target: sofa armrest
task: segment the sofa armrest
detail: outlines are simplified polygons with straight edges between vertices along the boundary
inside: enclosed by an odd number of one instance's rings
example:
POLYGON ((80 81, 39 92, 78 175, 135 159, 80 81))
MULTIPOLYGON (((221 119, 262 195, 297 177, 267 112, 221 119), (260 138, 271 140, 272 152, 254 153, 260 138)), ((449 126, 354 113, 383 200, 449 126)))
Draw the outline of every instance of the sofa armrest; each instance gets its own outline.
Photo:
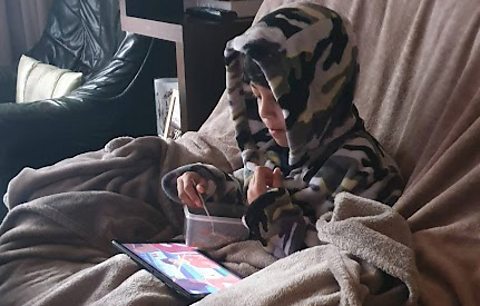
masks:
POLYGON ((65 158, 72 157, 80 153, 100 149, 112 138, 122 135, 122 129, 117 120, 118 114, 115 110, 115 103, 102 103, 103 101, 86 100, 68 101, 63 99, 37 101, 32 103, 6 103, 0 104, 0 137, 1 141, 0 150, 0 189, 5 189, 8 181, 18 174, 24 167, 38 168, 53 164, 65 158))
POLYGON ((24 165, 34 167, 46 165, 72 155, 101 147, 113 136, 112 131, 119 131, 113 127, 116 116, 113 103, 104 103, 89 99, 74 100, 64 97, 59 99, 43 100, 30 103, 6 103, 0 104, 0 137, 1 141, 0 152, 0 167, 19 163, 24 165))
POLYGON ((15 102, 16 86, 16 70, 10 67, 0 66, 0 103, 15 102))

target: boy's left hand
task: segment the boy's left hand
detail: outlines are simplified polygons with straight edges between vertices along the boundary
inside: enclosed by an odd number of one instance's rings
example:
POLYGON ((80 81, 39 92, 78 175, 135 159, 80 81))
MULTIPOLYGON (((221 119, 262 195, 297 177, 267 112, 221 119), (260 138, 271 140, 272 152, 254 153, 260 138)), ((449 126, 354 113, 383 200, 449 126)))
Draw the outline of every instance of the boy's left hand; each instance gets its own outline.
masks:
POLYGON ((260 196, 265 193, 271 188, 278 188, 283 187, 283 177, 280 168, 276 168, 272 171, 269 167, 259 166, 255 170, 251 180, 250 180, 247 192, 247 201, 249 205, 254 201, 260 196))

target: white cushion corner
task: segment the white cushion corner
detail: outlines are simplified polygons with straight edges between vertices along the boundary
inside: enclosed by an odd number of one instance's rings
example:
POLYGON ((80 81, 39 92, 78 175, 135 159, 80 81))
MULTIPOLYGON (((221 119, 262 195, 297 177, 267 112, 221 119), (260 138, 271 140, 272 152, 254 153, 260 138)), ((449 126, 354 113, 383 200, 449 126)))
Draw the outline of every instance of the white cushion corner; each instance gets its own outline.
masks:
POLYGON ((63 69, 50 65, 42 63, 39 61, 22 54, 18 67, 16 102, 21 103, 30 102, 47 99, 58 98, 64 96, 80 86, 83 80, 83 74, 80 72, 74 72, 67 69, 63 69))

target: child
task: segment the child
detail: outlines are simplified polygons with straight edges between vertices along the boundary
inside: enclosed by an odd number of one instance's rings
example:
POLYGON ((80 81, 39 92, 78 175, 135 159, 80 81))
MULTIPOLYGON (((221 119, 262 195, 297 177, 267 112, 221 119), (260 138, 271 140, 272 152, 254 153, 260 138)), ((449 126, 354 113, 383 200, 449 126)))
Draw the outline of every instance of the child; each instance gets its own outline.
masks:
POLYGON ((163 180, 163 188, 171 199, 189 206, 201 206, 200 195, 206 200, 237 205, 248 205, 244 220, 250 231, 251 238, 260 240, 269 252, 278 258, 286 256, 300 249, 319 244, 315 227, 316 220, 324 213, 333 210, 335 195, 345 191, 392 205, 402 193, 403 183, 397 167, 384 152, 378 143, 366 130, 352 101, 358 72, 357 53, 350 25, 335 12, 313 3, 294 3, 283 7, 267 15, 242 35, 229 42, 225 51, 227 70, 227 88, 232 117, 236 130, 236 140, 241 150, 244 167, 229 175, 210 165, 196 164, 181 167, 167 174, 163 180))

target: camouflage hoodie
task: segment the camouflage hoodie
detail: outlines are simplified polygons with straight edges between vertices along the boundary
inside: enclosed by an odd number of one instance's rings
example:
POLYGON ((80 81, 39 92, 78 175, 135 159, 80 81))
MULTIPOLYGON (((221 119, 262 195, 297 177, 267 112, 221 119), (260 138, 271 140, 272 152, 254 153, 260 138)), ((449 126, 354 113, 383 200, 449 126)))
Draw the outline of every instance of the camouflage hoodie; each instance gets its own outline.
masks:
POLYGON ((250 231, 251 238, 260 240, 268 250, 277 257, 283 257, 303 248, 319 244, 315 228, 316 220, 324 213, 333 209, 334 197, 341 192, 349 192, 392 205, 402 193, 403 183, 396 165, 385 153, 376 140, 364 129, 364 125, 353 102, 353 97, 359 68, 354 37, 350 24, 335 12, 319 5, 300 2, 284 6, 268 14, 243 34, 228 43, 225 52, 228 98, 236 131, 236 140, 242 152, 244 167, 232 175, 224 173, 211 165, 197 164, 184 166, 169 173, 164 177, 163 185, 166 192, 173 200, 178 201, 175 183, 177 177, 186 171, 196 171, 208 179, 207 201, 244 205, 249 180, 256 166, 280 167, 284 175, 284 188, 272 188, 248 206, 244 220, 250 231), (288 148, 278 146, 259 117, 256 100, 243 77, 243 60, 246 53, 262 70, 276 100, 282 109, 286 120, 288 148))

